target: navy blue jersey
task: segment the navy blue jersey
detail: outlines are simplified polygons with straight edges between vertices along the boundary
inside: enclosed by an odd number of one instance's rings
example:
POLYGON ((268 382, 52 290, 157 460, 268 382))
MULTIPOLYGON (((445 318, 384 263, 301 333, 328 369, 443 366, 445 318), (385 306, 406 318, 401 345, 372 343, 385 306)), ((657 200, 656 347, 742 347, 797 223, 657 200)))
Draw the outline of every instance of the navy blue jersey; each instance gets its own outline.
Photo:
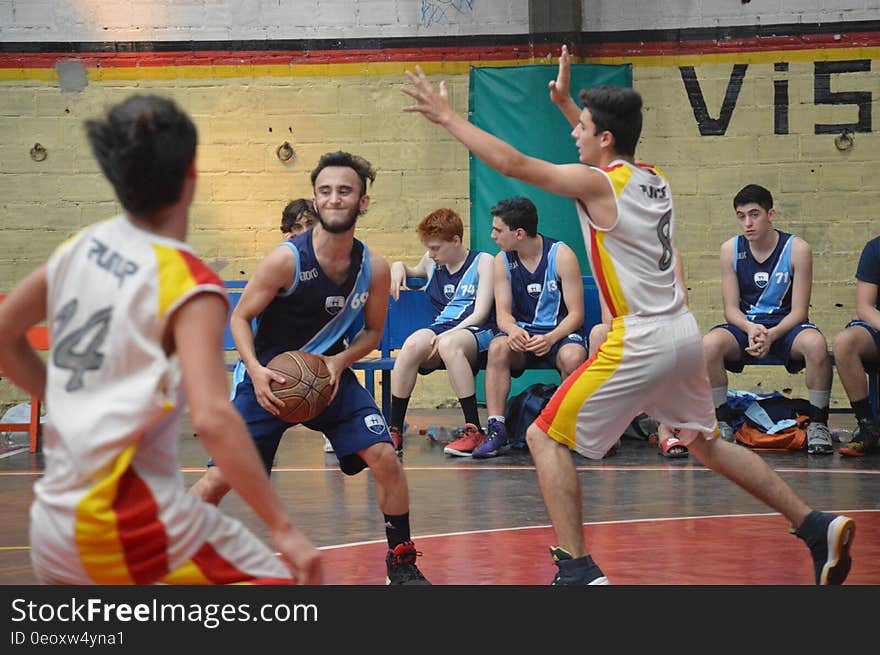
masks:
POLYGON ((771 327, 777 325, 791 310, 793 275, 791 252, 793 240, 792 235, 777 230, 779 236, 777 245, 769 257, 763 262, 757 262, 744 235, 739 235, 734 243, 733 267, 737 277, 740 294, 740 308, 749 321, 771 327))
POLYGON ((450 273, 445 264, 435 264, 429 272, 427 281, 424 288, 433 306, 434 314, 432 325, 453 327, 472 314, 474 310, 479 279, 478 266, 481 253, 477 251, 468 251, 464 262, 455 273, 450 273))
POLYGON ((541 259, 534 272, 530 272, 522 264, 517 253, 513 251, 504 253, 512 291, 512 314, 518 325, 533 334, 544 334, 554 329, 567 315, 567 308, 564 301, 562 285, 557 272, 556 258, 560 242, 540 234, 543 240, 543 247, 541 259))
MULTIPOLYGON (((859 260, 856 274, 856 278, 861 281, 880 286, 880 237, 876 237, 867 243, 864 247, 859 260)), ((880 309, 880 293, 875 303, 875 308, 880 309)))
POLYGON ((345 348, 345 336, 354 323, 362 320, 363 307, 369 294, 370 278, 369 251, 365 244, 357 240, 353 241, 350 269, 344 282, 339 286, 323 272, 313 249, 312 230, 283 243, 278 247, 289 247, 297 258, 297 277, 289 289, 279 293, 258 317, 254 342, 257 359, 264 366, 279 353, 296 349, 318 354, 336 354, 345 348))

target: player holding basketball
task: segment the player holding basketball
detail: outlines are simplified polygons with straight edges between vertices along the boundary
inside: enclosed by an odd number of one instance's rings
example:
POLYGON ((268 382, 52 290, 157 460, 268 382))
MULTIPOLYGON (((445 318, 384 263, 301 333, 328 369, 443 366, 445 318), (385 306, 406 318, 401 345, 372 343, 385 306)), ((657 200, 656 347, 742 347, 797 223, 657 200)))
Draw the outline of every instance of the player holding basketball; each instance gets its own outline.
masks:
POLYGON ((632 419, 640 410, 680 431, 679 437, 700 462, 721 473, 784 515, 811 550, 817 584, 841 584, 849 573, 854 524, 850 518, 812 511, 757 454, 717 438, 714 408, 697 323, 683 303, 682 290, 675 284, 673 243, 674 214, 670 187, 659 168, 635 162, 634 155, 642 124, 642 97, 632 89, 601 86, 581 91, 579 109, 569 93, 570 59, 563 45, 556 81, 550 81, 550 98, 569 120, 581 163, 559 165, 525 155, 451 111, 444 83, 437 92, 418 66, 403 91, 416 101, 403 111, 418 112, 445 129, 489 166, 504 174, 575 200, 591 265, 612 318, 612 328, 598 355, 568 377, 526 434, 544 500, 559 544, 550 550, 558 569, 554 585, 608 584, 607 578, 585 549, 579 481, 569 449, 594 459, 602 458, 632 419))
MULTIPOLYGON (((408 483, 382 414, 349 366, 377 348, 384 326, 390 287, 389 264, 354 237, 357 218, 369 209, 368 182, 373 183, 376 175, 369 161, 344 151, 324 154, 311 174, 318 222, 311 230, 278 245, 259 263, 230 319, 230 328, 241 359, 234 381, 234 405, 246 422, 269 474, 281 437, 291 425, 278 417, 283 403, 270 390, 270 381, 285 382, 284 377, 265 367, 274 356, 289 350, 301 350, 324 355, 336 396, 321 414, 304 425, 325 434, 330 440, 342 471, 352 476, 369 467, 375 477, 377 502, 383 512, 389 549, 385 558, 389 584, 429 584, 416 565, 417 552, 410 536, 408 483), (345 337, 362 322, 363 327, 349 343, 345 337), (256 334, 250 326, 253 318, 257 321, 256 334)), ((209 469, 190 491, 216 504, 230 489, 223 471, 209 462, 209 469)))
POLYGON ((169 99, 135 94, 111 109, 105 119, 86 122, 87 136, 100 167, 113 186, 124 212, 115 218, 89 226, 59 247, 45 264, 21 282, 0 307, 0 361, 14 382, 32 394, 45 395, 48 414, 45 448, 46 471, 36 484, 30 527, 31 558, 38 581, 48 584, 211 584, 246 582, 290 582, 290 572, 275 554, 242 525, 186 492, 180 473, 178 445, 185 395, 193 424, 208 451, 216 455, 232 485, 270 528, 275 544, 303 584, 321 583, 319 552, 292 522, 265 476, 244 424, 227 399, 228 387, 221 345, 228 307, 223 284, 184 241, 196 182, 196 127, 169 99), (53 344, 47 365, 35 354, 25 338, 26 329, 47 318, 53 344))

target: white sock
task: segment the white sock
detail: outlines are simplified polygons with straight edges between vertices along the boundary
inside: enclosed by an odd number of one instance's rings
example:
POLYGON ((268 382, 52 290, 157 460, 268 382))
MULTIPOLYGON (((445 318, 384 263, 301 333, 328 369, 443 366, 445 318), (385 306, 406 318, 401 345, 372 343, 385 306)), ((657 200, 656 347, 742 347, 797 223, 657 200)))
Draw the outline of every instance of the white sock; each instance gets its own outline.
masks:
POLYGON ((813 406, 819 409, 825 409, 829 407, 831 394, 831 390, 824 391, 808 389, 809 403, 813 406))
POLYGON ((504 424, 505 422, 505 418, 506 417, 502 416, 493 415, 488 417, 488 421, 492 421, 494 420, 500 423, 504 424))

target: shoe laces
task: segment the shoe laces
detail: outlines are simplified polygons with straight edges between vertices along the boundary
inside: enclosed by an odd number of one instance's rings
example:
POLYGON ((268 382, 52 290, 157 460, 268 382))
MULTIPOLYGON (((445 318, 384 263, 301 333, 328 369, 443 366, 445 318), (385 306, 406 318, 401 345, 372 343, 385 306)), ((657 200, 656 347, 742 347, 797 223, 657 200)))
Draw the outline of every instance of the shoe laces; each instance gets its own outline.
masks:
POLYGON ((832 442, 832 437, 830 429, 823 423, 812 422, 808 427, 807 432, 807 437, 810 442, 816 442, 825 443, 830 445, 832 442))
POLYGON ((417 557, 422 556, 421 552, 416 550, 413 541, 408 541, 397 545, 391 550, 392 558, 392 563, 395 565, 414 565, 417 557))
POLYGON ((485 435, 473 424, 466 424, 461 430, 461 438, 465 438, 470 442, 476 443, 481 441, 485 435))
POLYGON ((388 430, 392 438, 394 447, 399 448, 402 444, 402 437, 400 428, 396 426, 389 426, 388 430))
POLYGON ((500 424, 494 421, 489 424, 487 432, 487 436, 488 440, 493 441, 503 438, 507 435, 504 426, 504 424, 500 424))

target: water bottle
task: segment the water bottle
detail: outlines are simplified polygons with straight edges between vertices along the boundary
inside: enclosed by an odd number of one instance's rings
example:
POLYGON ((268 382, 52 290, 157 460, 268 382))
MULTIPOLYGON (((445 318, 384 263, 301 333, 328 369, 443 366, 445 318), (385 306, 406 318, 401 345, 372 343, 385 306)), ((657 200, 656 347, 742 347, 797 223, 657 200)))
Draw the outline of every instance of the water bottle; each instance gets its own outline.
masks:
POLYGON ((439 443, 444 444, 449 442, 449 432, 445 426, 440 426, 434 439, 439 443))
POLYGON ((833 429, 832 432, 832 438, 833 442, 844 444, 849 443, 852 439, 852 434, 850 430, 846 429, 833 429))

